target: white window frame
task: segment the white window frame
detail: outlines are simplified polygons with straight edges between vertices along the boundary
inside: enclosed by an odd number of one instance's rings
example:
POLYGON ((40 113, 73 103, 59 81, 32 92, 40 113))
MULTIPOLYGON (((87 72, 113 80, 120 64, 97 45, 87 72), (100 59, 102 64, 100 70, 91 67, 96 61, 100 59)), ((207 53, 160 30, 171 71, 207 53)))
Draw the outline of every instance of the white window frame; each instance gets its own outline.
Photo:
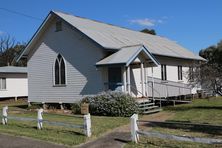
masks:
POLYGON ((3 91, 1 90, 6 90, 7 88, 7 82, 6 78, 2 77, 0 79, 0 90, 3 91), (5 81, 5 88, 3 88, 3 78, 5 81))
POLYGON ((182 72, 183 67, 180 65, 178 65, 178 78, 179 82, 181 80, 183 80, 183 70, 182 72))
POLYGON ((161 79, 162 81, 166 81, 167 79, 167 65, 165 64, 161 64, 161 79))
POLYGON ((65 87, 67 84, 67 70, 66 61, 64 57, 63 58, 62 54, 58 53, 55 59, 54 58, 53 71, 53 86, 58 87, 65 87), (60 54, 64 62, 65 70, 65 84, 56 84, 55 81, 55 64, 59 54, 60 54))

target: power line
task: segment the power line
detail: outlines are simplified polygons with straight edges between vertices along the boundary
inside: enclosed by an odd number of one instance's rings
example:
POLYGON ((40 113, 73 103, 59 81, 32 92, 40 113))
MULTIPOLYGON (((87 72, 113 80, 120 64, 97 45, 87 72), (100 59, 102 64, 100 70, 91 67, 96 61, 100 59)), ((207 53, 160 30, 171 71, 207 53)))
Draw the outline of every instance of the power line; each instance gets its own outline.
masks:
POLYGON ((0 7, 1 10, 11 13, 25 17, 32 19, 38 20, 39 21, 43 21, 43 19, 29 15, 16 11, 4 8, 2 8, 0 7))

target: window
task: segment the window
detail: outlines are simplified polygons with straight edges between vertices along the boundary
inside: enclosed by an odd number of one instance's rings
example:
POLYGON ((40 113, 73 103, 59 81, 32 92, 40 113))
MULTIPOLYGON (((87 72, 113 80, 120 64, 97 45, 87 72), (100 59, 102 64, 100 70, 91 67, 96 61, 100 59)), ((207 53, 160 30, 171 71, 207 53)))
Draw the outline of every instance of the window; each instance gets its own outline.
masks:
POLYGON ((166 65, 161 65, 161 79, 163 80, 167 80, 167 76, 166 65))
POLYGON ((65 85, 66 83, 66 73, 65 66, 65 62, 62 56, 60 55, 62 54, 58 54, 58 55, 55 61, 54 70, 54 84, 57 85, 65 85))
POLYGON ((62 21, 57 21, 56 24, 56 32, 61 31, 62 31, 62 21))
POLYGON ((178 80, 182 80, 183 79, 182 70, 182 66, 178 66, 178 80))
POLYGON ((6 78, 0 78, 0 90, 6 90, 6 78))

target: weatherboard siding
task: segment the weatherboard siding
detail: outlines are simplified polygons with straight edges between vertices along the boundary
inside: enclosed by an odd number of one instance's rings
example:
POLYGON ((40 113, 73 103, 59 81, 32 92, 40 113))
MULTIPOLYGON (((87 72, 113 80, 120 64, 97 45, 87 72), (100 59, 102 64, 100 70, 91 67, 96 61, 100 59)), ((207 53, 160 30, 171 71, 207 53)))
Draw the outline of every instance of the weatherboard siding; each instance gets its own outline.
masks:
POLYGON ((6 73, 4 74, 0 74, 0 78, 3 77, 1 78, 6 78, 6 90, 0 90, 0 98, 17 97, 27 97, 28 95, 28 89, 27 78, 27 74, 13 74, 6 73))
MULTIPOLYGON (((85 37, 78 32, 72 29, 67 24, 63 23, 63 31, 55 32, 55 26, 50 24, 41 38, 37 44, 33 47, 35 52, 29 57, 28 66, 28 76, 29 96, 28 98, 30 102, 56 102, 71 103, 75 102, 79 100, 85 95, 93 95, 98 93, 102 91, 104 86, 103 83, 102 70, 95 68, 95 63, 99 61, 103 56, 102 48, 101 50, 94 44, 85 37), (54 63, 58 53, 59 53, 64 57, 66 65, 66 73, 67 83, 65 87, 57 87, 53 86, 53 69, 54 63)), ((52 20, 52 24, 56 23, 52 20)))
MULTIPOLYGON (((159 64, 164 64, 166 65, 167 77, 167 81, 169 81, 169 82, 165 84, 174 85, 177 86, 178 83, 178 87, 170 87, 172 86, 166 87, 167 86, 163 83, 161 81, 161 65, 160 65, 157 67, 153 67, 153 77, 155 78, 155 82, 160 83, 155 85, 154 87, 157 92, 154 92, 155 96, 158 97, 158 96, 165 97, 168 95, 168 96, 174 96, 190 94, 195 94, 198 89, 202 89, 201 88, 200 86, 192 87, 189 85, 188 78, 189 67, 192 66, 194 61, 181 59, 176 58, 172 58, 160 56, 156 56, 157 60, 161 63, 159 64), (178 66, 182 66, 182 74, 183 78, 182 80, 178 80, 178 66), (160 94, 156 93, 159 92, 160 94), (166 92, 168 91, 168 94, 166 92)), ((153 81, 151 80, 152 74, 152 68, 150 67, 147 68, 148 73, 148 77, 151 77, 147 80, 149 81, 153 81)), ((151 88, 152 84, 150 83, 149 82, 148 92, 149 96, 152 95, 152 91, 151 88)))

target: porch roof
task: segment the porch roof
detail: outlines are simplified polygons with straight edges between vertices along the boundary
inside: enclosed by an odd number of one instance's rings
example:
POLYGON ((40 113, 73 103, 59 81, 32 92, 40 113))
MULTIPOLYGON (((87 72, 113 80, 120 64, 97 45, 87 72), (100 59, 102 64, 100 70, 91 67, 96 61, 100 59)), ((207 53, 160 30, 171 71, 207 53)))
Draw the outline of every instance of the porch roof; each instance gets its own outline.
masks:
POLYGON ((136 59, 141 52, 143 52, 147 58, 152 62, 149 62, 153 65, 154 64, 155 66, 159 65, 159 63, 153 55, 142 45, 135 45, 133 46, 129 46, 121 48, 122 49, 118 51, 107 57, 96 63, 96 66, 100 66, 115 65, 123 65, 127 66, 136 59))
POLYGON ((27 67, 23 67, 9 66, 2 66, 4 67, 0 67, 0 73, 27 73, 27 67))

